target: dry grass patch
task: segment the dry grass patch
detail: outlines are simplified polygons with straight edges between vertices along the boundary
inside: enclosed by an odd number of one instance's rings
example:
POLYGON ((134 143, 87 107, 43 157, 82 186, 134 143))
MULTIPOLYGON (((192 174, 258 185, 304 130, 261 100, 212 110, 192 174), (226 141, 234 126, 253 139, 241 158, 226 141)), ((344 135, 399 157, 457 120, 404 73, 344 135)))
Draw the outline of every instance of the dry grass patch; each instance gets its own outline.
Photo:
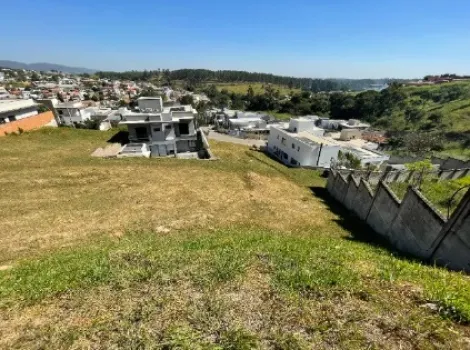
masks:
POLYGON ((468 276, 404 259, 387 250, 352 239, 352 235, 371 235, 362 226, 333 214, 322 200, 311 195, 310 186, 320 186, 325 182, 313 171, 288 169, 260 153, 249 151, 247 147, 214 142, 213 147, 220 160, 215 162, 166 159, 96 159, 89 156, 93 149, 104 144, 112 134, 70 129, 45 130, 0 139, 0 183, 2 187, 1 206, 8 209, 0 218, 0 265, 8 267, 0 270, 0 348, 42 348, 229 349, 469 349, 470 283, 468 276))
MULTIPOLYGON (((186 161, 169 159, 134 160, 122 159, 106 160, 89 158, 90 151, 111 135, 81 130, 52 130, 28 134, 24 136, 0 140, 0 156, 3 166, 0 172, 0 184, 2 191, 0 206, 8 208, 0 218, 0 224, 3 229, 0 235, 0 261, 8 261, 29 253, 67 245, 93 237, 105 235, 122 236, 126 231, 138 228, 157 229, 164 232, 180 229, 229 226, 239 224, 291 229, 313 225, 322 225, 327 217, 309 215, 311 211, 323 210, 318 202, 312 199, 307 189, 300 187, 272 168, 246 155, 248 148, 224 143, 215 144, 214 150, 224 158, 219 162, 186 161), (67 140, 60 141, 64 134, 67 140)), ((273 161, 263 156, 268 164, 273 161)))

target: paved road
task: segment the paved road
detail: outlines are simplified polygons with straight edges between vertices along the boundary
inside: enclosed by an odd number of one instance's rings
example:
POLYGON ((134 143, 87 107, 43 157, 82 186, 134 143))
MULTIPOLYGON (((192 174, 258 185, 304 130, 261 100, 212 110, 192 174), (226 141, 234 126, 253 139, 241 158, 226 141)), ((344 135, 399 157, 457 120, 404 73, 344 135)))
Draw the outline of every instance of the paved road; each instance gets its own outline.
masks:
POLYGON ((260 146, 264 146, 266 145, 266 141, 262 140, 250 139, 243 139, 223 134, 213 131, 209 131, 208 139, 210 140, 211 139, 219 141, 228 142, 245 145, 251 146, 253 145, 260 146))

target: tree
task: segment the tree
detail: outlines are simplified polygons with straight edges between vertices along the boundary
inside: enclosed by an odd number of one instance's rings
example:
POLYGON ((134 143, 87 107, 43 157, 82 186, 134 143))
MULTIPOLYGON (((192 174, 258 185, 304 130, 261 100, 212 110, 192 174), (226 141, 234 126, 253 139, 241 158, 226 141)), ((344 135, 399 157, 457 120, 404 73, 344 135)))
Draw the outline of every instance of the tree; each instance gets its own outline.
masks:
POLYGON ((192 105, 194 102, 193 96, 188 94, 187 95, 183 95, 180 99, 180 103, 184 105, 192 105))
POLYGON ((247 99, 249 100, 253 99, 253 98, 255 95, 254 91, 251 85, 250 84, 247 90, 247 99))
POLYGON ((338 154, 338 160, 336 165, 339 167, 343 167, 349 169, 361 169, 362 167, 360 159, 354 156, 352 153, 339 151, 338 154))
POLYGON ((437 151, 442 150, 442 137, 440 134, 436 133, 413 132, 406 135, 403 139, 404 147, 410 152, 419 155, 424 155, 432 151, 437 151))
POLYGON ((160 95, 157 91, 152 88, 147 88, 149 89, 143 90, 140 94, 140 96, 147 97, 159 97, 160 95))
POLYGON ((420 121, 424 116, 424 111, 421 109, 414 107, 410 107, 405 110, 405 120, 408 122, 412 123, 416 123, 420 121))
POLYGON ((436 124, 441 124, 443 120, 443 113, 439 111, 435 111, 429 114, 428 119, 432 122, 436 124))
POLYGON ((39 81, 41 79, 39 75, 35 72, 33 72, 31 76, 31 80, 34 81, 39 81))

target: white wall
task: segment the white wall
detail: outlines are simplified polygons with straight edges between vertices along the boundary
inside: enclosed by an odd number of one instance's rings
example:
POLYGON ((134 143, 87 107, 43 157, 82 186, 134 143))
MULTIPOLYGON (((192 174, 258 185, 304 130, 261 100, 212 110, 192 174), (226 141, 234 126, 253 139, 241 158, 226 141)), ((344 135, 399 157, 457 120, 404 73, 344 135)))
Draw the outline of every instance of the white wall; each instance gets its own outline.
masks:
POLYGON ((57 112, 61 123, 65 125, 71 125, 74 123, 81 123, 86 120, 91 118, 91 112, 92 111, 83 109, 75 108, 57 108, 57 112))
POLYGON ((290 120, 289 125, 289 130, 293 132, 297 132, 298 133, 304 131, 312 131, 315 127, 314 121, 313 120, 305 119, 298 119, 294 118, 290 120))
POLYGON ((330 146, 306 143, 291 135, 277 128, 271 128, 270 134, 268 140, 268 147, 270 152, 274 153, 278 150, 284 152, 277 156, 283 163, 294 166, 316 166, 328 168, 330 167, 331 158, 336 159, 340 148, 339 146, 330 146), (287 153, 287 159, 285 156, 287 153))
POLYGON ((156 98, 147 99, 143 98, 139 98, 138 101, 138 105, 139 109, 143 110, 150 109, 158 113, 162 111, 162 107, 163 105, 162 100, 161 98, 155 99, 156 98))
POLYGON ((3 119, 5 123, 6 122, 10 122, 16 120, 18 120, 30 117, 38 114, 37 107, 32 107, 28 108, 25 108, 20 110, 1 113, 0 114, 0 119, 3 119), (15 119, 10 118, 12 115, 15 119))

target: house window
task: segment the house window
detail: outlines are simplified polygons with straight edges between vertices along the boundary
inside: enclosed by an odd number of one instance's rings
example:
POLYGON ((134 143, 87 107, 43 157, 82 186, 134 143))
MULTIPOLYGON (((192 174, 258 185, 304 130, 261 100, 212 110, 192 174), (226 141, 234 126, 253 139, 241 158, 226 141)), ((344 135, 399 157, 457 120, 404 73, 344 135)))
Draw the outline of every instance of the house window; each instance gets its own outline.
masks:
POLYGON ((283 157, 284 159, 288 159, 288 154, 284 152, 283 153, 283 157))
POLYGON ((12 115, 8 116, 8 118, 10 122, 15 121, 16 121, 16 117, 12 115))
POLYGON ((189 134, 189 124, 187 123, 181 123, 180 122, 179 127, 180 134, 185 135, 189 134))
POLYGON ((59 110, 58 112, 60 116, 61 115, 63 114, 63 110, 59 110))
POLYGON ((290 164, 293 165, 297 165, 298 164, 297 160, 291 157, 290 164))
POLYGON ((277 139, 281 138, 279 137, 281 136, 277 135, 277 139))
POLYGON ((171 130, 172 128, 170 124, 166 125, 165 126, 165 130, 171 130))
POLYGON ((297 149, 298 153, 300 150, 300 146, 298 146, 297 149))
POLYGON ((286 139, 284 138, 281 139, 281 144, 286 145, 286 141, 285 143, 286 139))
POLYGON ((159 127, 153 128, 153 131, 156 132, 160 132, 161 130, 161 128, 159 127))
POLYGON ((297 128, 295 126, 293 130, 295 132, 297 132, 297 128))
POLYGON ((295 149, 295 145, 296 144, 292 143, 292 148, 295 149))

